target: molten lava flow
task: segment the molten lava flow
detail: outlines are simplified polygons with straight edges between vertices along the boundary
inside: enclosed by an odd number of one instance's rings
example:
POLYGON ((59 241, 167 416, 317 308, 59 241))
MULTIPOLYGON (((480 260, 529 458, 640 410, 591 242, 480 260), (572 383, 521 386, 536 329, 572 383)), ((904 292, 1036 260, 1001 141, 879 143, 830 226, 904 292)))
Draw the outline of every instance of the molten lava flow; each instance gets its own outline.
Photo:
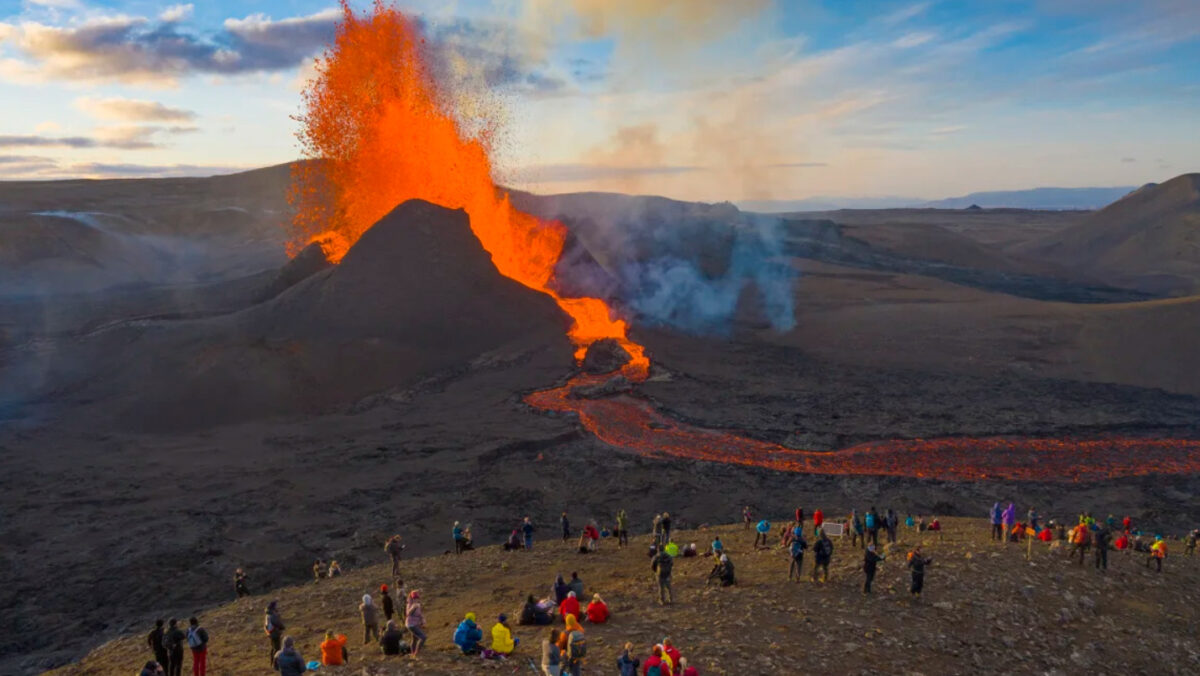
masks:
POLYGON ((317 64, 317 75, 305 91, 299 136, 306 155, 318 161, 296 165, 290 198, 295 209, 289 250, 294 253, 310 242, 319 242, 331 262, 338 262, 365 231, 402 201, 417 198, 469 213, 471 228, 503 275, 553 297, 574 322, 568 334, 577 347, 576 357, 581 360, 589 344, 602 338, 614 338, 635 358, 626 369, 630 377, 644 378, 649 364, 642 347, 628 340, 626 322, 612 318, 611 308, 599 298, 563 298, 550 288, 568 231, 559 221, 545 222, 512 207, 508 195, 494 185, 485 132, 478 138, 467 137, 451 110, 448 95, 434 76, 419 26, 398 10, 378 0, 369 15, 357 16, 342 0, 343 17, 334 44, 317 64))
POLYGON ((1079 441, 1013 438, 910 440, 863 444, 835 452, 818 452, 798 450, 725 432, 699 428, 670 420, 646 401, 628 396, 597 399, 574 398, 569 395, 574 386, 598 383, 603 377, 578 377, 563 387, 530 394, 525 401, 544 410, 576 412, 585 428, 605 443, 652 457, 681 458, 763 467, 774 470, 817 474, 894 476, 964 481, 987 480, 1016 480, 1058 482, 1076 482, 1155 474, 1200 474, 1200 440, 1171 440, 1118 439, 1079 441))

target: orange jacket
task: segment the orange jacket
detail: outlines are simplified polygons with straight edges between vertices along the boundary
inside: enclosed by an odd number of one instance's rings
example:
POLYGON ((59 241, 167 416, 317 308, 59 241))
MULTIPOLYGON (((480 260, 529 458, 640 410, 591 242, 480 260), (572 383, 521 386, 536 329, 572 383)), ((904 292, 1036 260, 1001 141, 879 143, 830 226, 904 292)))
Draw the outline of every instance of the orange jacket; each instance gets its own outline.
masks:
POLYGON ((1071 534, 1070 541, 1074 544, 1083 544, 1088 542, 1088 535, 1087 526, 1083 524, 1079 524, 1073 529, 1071 534))
POLYGON ((1159 558, 1165 558, 1167 551, 1167 545, 1165 540, 1157 540, 1151 547, 1151 551, 1154 557, 1159 558))
POLYGON ((348 638, 344 635, 340 635, 335 638, 326 640, 320 644, 321 656, 322 664, 328 666, 343 665, 343 650, 348 638))

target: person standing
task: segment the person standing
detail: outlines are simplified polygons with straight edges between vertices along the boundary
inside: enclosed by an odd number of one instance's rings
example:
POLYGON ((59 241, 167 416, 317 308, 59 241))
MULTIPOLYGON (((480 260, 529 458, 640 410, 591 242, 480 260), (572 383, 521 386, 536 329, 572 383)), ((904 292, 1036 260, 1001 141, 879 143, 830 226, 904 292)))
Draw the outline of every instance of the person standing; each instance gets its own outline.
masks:
POLYGON ((926 566, 932 562, 932 558, 923 556, 919 545, 908 555, 908 566, 911 572, 911 581, 910 594, 918 601, 923 590, 924 575, 926 566))
POLYGON ((381 604, 382 610, 386 621, 391 621, 395 612, 394 601, 387 584, 383 584, 380 588, 381 604))
POLYGON ((570 537, 570 525, 567 513, 565 510, 561 515, 560 521, 562 538, 562 542, 567 542, 570 537))
POLYGON ((865 550, 866 538, 865 530, 862 518, 858 515, 856 510, 852 510, 850 517, 851 524, 852 546, 858 546, 865 550))
POLYGON ((1035 508, 1031 507, 1030 508, 1027 515, 1029 526, 1036 532, 1040 531, 1039 522, 1040 517, 1035 508))
POLYGON ((789 565, 788 580, 790 581, 794 578, 796 582, 800 582, 802 575, 802 568, 804 553, 808 546, 803 535, 803 529, 798 521, 797 526, 794 528, 792 541, 790 545, 790 551, 791 561, 789 565))
POLYGON ((672 521, 670 514, 667 511, 662 514, 661 522, 663 537, 663 543, 668 543, 670 540, 672 521))
POLYGON ((406 616, 405 620, 406 626, 413 637, 411 648, 411 656, 415 659, 427 640, 424 628, 425 623, 420 598, 419 590, 414 590, 410 592, 406 610, 406 616))
POLYGON ((528 551, 533 549, 533 534, 535 529, 531 522, 530 517, 525 516, 521 528, 524 540, 524 549, 528 551))
POLYGON ((867 537, 867 543, 878 545, 878 531, 880 527, 880 519, 874 506, 871 506, 865 516, 865 525, 867 537))
POLYGON ((1067 558, 1072 558, 1078 552, 1078 565, 1082 566, 1085 555, 1090 545, 1090 533, 1085 523, 1079 523, 1072 529, 1070 539, 1072 546, 1067 558))
POLYGON ((1158 574, 1162 572, 1162 564, 1167 554, 1167 544, 1161 535, 1155 535, 1155 541, 1150 548, 1150 554, 1145 565, 1149 567, 1151 561, 1155 562, 1158 574))
POLYGON ((455 521, 452 528, 452 537, 454 542, 456 555, 460 555, 466 548, 466 538, 465 533, 459 521, 455 521))
POLYGON ((673 603, 673 596, 671 588, 671 578, 673 563, 673 558, 664 551, 660 549, 657 553, 652 562, 652 571, 657 572, 660 605, 667 605, 673 603))
POLYGON ((868 545, 864 557, 862 567, 865 577, 863 592, 866 596, 872 593, 871 586, 877 571, 877 567, 879 562, 883 561, 885 557, 876 553, 875 545, 868 545))
POLYGON ((813 511, 814 532, 822 527, 824 522, 824 518, 823 511, 818 508, 813 511))
POLYGON ((186 636, 178 626, 176 618, 171 618, 168 622, 168 626, 163 637, 163 643, 168 655, 167 676, 181 676, 184 653, 184 643, 186 636))
POLYGON ((993 505, 989 513, 990 522, 992 527, 991 536, 991 540, 1003 540, 1002 522, 1003 512, 1000 502, 996 501, 993 505))
POLYGON ((802 507, 797 507, 794 514, 795 520, 798 525, 802 526, 804 519, 804 511, 802 507))
POLYGON ((359 609, 363 626, 363 645, 369 644, 372 640, 378 641, 379 637, 379 629, 378 608, 373 602, 372 597, 368 594, 364 594, 359 609))
POLYGON ((164 627, 165 623, 165 619, 157 619, 154 629, 148 635, 146 639, 148 644, 155 656, 155 661, 160 665, 165 665, 169 664, 169 660, 166 648, 163 640, 165 631, 164 627))
POLYGON ((616 515, 618 547, 628 546, 628 517, 625 509, 621 509, 616 515))
POLYGON ((1007 508, 1003 511, 1002 518, 1002 531, 1003 539, 1006 545, 1013 539, 1011 535, 1015 522, 1015 507, 1014 503, 1010 502, 1007 508))
POLYGON ((561 664, 562 658, 561 651, 558 645, 560 634, 559 630, 551 628, 548 632, 548 637, 542 640, 542 652, 541 667, 543 676, 560 676, 561 672, 561 664))
POLYGON ((250 594, 247 585, 247 581, 248 577, 241 567, 235 570, 234 577, 235 591, 237 598, 241 598, 250 594))
POLYGON ((897 538, 898 518, 898 514, 893 509, 889 508, 886 515, 885 525, 887 529, 888 539, 888 543, 895 543, 897 538))
POLYGON ((401 542, 401 535, 395 534, 389 538, 385 544, 385 551, 388 555, 391 563, 392 576, 398 579, 401 575, 400 563, 404 546, 401 542))
POLYGON ((752 517, 751 510, 750 506, 744 506, 742 513, 744 528, 746 530, 750 529, 752 521, 752 517))
POLYGON ((1093 535, 1095 549, 1094 553, 1096 570, 1107 571, 1107 554, 1110 547, 1111 537, 1111 532, 1106 525, 1093 535))
POLYGON ((264 618, 264 630, 270 642, 269 662, 274 666, 276 655, 282 650, 281 643, 283 636, 283 632, 286 628, 281 618, 277 608, 277 601, 272 600, 266 608, 264 618))
POLYGON ((622 654, 617 658, 617 665, 619 672, 619 676, 637 676, 637 670, 640 665, 640 660, 632 656, 633 644, 626 641, 622 654))
POLYGON ((192 654, 193 676, 206 676, 207 662, 207 647, 209 640, 209 636, 206 630, 199 625, 198 618, 193 616, 189 620, 189 627, 186 639, 192 654))
POLYGON ((822 582, 828 582, 828 571, 833 552, 833 544, 822 529, 818 534, 816 542, 814 545, 814 568, 812 572, 812 581, 816 582, 819 570, 822 574, 822 582))
POLYGON ((586 636, 581 627, 577 622, 567 628, 566 649, 561 661, 563 676, 581 676, 582 668, 588 647, 586 636))

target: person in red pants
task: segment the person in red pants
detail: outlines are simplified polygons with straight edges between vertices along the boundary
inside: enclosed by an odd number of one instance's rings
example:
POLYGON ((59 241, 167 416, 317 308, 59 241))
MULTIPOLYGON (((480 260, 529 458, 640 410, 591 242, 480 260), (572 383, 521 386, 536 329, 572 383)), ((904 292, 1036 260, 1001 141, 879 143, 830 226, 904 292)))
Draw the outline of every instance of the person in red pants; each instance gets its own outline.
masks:
POLYGON ((209 639, 208 633, 199 623, 197 617, 190 617, 189 622, 189 628, 187 634, 187 641, 192 653, 193 676, 206 676, 207 662, 207 646, 209 639))

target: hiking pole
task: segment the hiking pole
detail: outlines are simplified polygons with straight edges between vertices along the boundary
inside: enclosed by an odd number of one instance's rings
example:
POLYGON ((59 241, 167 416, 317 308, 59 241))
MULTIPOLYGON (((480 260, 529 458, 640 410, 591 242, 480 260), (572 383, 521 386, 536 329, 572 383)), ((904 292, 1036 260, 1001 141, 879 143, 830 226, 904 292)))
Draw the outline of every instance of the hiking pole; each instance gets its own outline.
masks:
POLYGON ((532 658, 527 658, 528 663, 530 668, 535 675, 541 676, 543 672, 536 666, 532 658))

